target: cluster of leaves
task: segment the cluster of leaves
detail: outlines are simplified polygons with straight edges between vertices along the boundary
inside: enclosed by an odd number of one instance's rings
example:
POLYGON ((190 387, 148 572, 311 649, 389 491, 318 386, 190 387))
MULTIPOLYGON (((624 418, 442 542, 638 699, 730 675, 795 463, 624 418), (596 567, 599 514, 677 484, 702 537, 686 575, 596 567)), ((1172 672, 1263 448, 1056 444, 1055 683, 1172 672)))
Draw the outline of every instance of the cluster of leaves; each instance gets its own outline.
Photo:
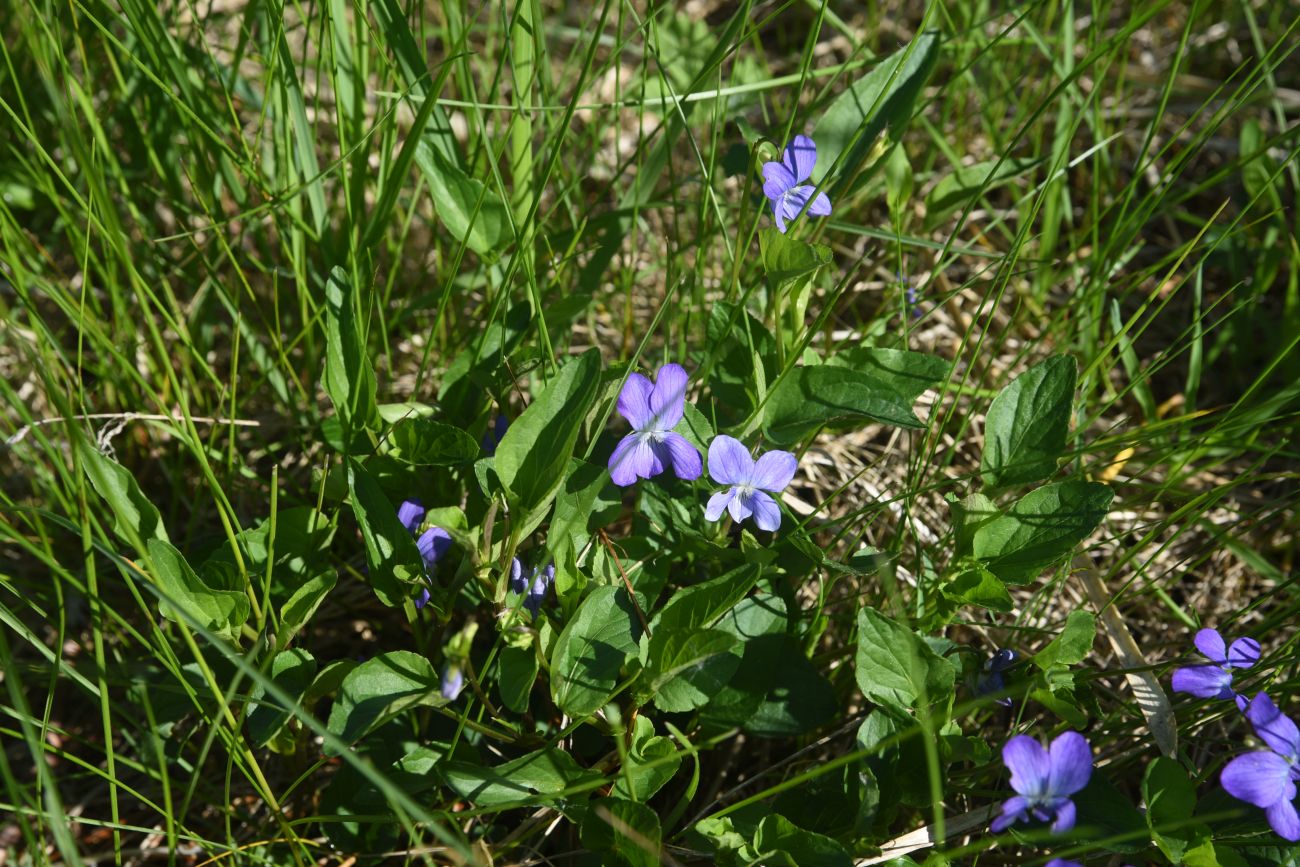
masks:
MULTIPOLYGON (((983 655, 937 636, 965 605, 1008 611, 1007 585, 1027 582, 1068 556, 1105 516, 1111 492, 1097 483, 1069 479, 1005 496, 1055 473, 1066 446, 1076 372, 1071 358, 1053 357, 1014 380, 988 408, 981 491, 951 501, 960 546, 913 626, 901 617, 865 606, 857 612, 856 686, 870 705, 851 758, 762 806, 722 810, 684 824, 699 793, 698 750, 738 729, 756 738, 800 738, 834 723, 856 698, 809 657, 827 625, 803 591, 815 574, 829 596, 839 583, 890 573, 890 558, 866 549, 835 560, 804 523, 772 535, 705 524, 701 515, 706 486, 662 476, 637 488, 633 502, 612 485, 603 461, 615 438, 603 430, 625 370, 604 367, 596 350, 563 360, 538 386, 497 444, 487 434, 498 405, 500 356, 511 351, 513 313, 496 329, 495 350, 454 362, 438 406, 377 404, 346 275, 336 270, 329 283, 328 354, 322 383, 336 410, 325 431, 342 463, 321 480, 322 508, 289 509, 234 537, 193 568, 169 542, 160 518, 126 471, 83 441, 80 447, 90 480, 114 513, 116 532, 141 558, 134 569, 158 595, 161 614, 244 656, 256 669, 250 690, 236 689, 250 744, 288 754, 313 751, 304 722, 329 701, 323 754, 364 756, 408 797, 427 797, 431 789, 490 813, 541 802, 558 808, 580 826, 583 844, 617 859, 644 864, 670 834, 707 849, 725 864, 784 858, 794 863, 848 863, 849 852, 880 841, 904 809, 938 801, 952 772, 990 761, 988 737, 962 728, 972 711, 958 686, 976 674, 983 655), (418 639, 413 649, 388 650, 365 660, 318 660, 295 640, 336 583, 336 526, 350 514, 367 564, 347 577, 366 581, 380 603, 404 610, 418 639), (396 504, 414 494, 433 504, 426 519, 451 533, 456 546, 430 576, 396 504), (528 615, 506 587, 515 556, 555 565, 556 603, 528 615), (450 709, 437 662, 463 659, 472 715, 450 709), (676 808, 662 814, 645 804, 672 784, 676 808), (427 624, 442 642, 420 641, 427 624)), ((922 391, 945 386, 950 366, 931 355, 858 346, 821 360, 805 346, 798 365, 778 366, 775 335, 740 305, 717 304, 710 350, 696 358, 706 386, 675 430, 702 451, 717 427, 797 448, 818 433, 882 423, 920 429, 910 405, 922 391)), ((323 824, 336 845, 367 850, 393 845, 402 824, 372 819, 402 806, 350 764, 339 771, 322 795, 322 814, 371 818, 323 824)), ((1040 673, 1014 685, 1071 722, 1082 714, 1069 667, 1083 659, 1093 640, 1092 616, 1076 611, 1060 636, 1033 658, 1040 673)), ((790 291, 816 270, 789 263, 824 260, 825 250, 772 232, 763 236, 763 260, 773 284, 790 291)))

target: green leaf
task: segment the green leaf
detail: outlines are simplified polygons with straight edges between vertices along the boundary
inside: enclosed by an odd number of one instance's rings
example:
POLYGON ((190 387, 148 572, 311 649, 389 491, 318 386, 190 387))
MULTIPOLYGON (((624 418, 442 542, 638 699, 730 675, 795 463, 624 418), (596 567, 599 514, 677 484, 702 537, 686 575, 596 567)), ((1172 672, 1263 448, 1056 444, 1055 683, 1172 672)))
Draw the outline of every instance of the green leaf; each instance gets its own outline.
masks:
POLYGON ((1183 863, 1185 853, 1209 841, 1210 831, 1205 826, 1191 821, 1196 805, 1195 785, 1178 761, 1161 756, 1155 759, 1148 765, 1143 784, 1143 797, 1147 807, 1145 817, 1153 839, 1172 864, 1183 863))
MULTIPOLYGON (((235 535, 234 544, 240 551, 246 571, 250 574, 264 573, 273 552, 275 560, 275 589, 278 594, 295 583, 285 578, 303 578, 314 575, 323 569, 334 569, 328 558, 328 549, 337 527, 329 516, 308 506, 279 510, 274 522, 275 537, 270 536, 273 523, 269 518, 235 535)), ((235 568, 237 561, 232 545, 229 541, 211 555, 205 565, 224 563, 235 568)))
POLYGON ((809 243, 792 238, 772 227, 766 227, 759 232, 761 260, 764 270, 773 286, 811 276, 820 268, 831 263, 833 259, 831 249, 825 245, 809 243))
MULTIPOLYGON (((272 682, 290 696, 301 697, 306 693, 316 674, 317 663, 313 656, 304 649, 295 648, 277 653, 272 660, 269 674, 272 682)), ((264 746, 273 739, 289 719, 293 708, 282 707, 267 697, 264 689, 259 682, 254 687, 251 693, 253 704, 246 717, 249 742, 255 747, 264 746)))
POLYGON ((115 461, 99 452, 90 441, 78 432, 76 439, 82 458, 82 467, 93 488, 111 509, 114 520, 114 532, 122 541, 135 547, 142 553, 150 540, 169 541, 157 508, 146 498, 132 474, 115 461))
POLYGON ((906 213, 906 207, 912 196, 914 185, 914 172, 902 144, 898 144, 892 148, 885 162, 886 199, 889 212, 896 224, 901 225, 906 213))
POLYGON ((1094 772, 1088 785, 1072 797, 1077 809, 1077 821, 1074 829, 1063 836, 1063 841, 1094 847, 1099 846, 1108 851, 1120 854, 1132 854, 1149 847, 1148 833, 1143 816, 1133 805, 1132 801, 1105 779, 1104 775, 1094 772))
POLYGON ((280 610, 280 629, 277 635, 277 645, 282 648, 307 624, 325 597, 335 586, 337 579, 337 572, 329 570, 312 577, 296 588, 280 610))
POLYGON ((754 838, 754 847, 763 855, 763 864, 788 864, 794 867, 852 867, 853 861, 848 852, 834 839, 799 828, 779 814, 772 814, 763 819, 754 838), (783 853, 787 858, 773 857, 773 853, 783 853))
POLYGON ((826 361, 829 365, 847 367, 895 392, 910 404, 924 392, 937 387, 948 379, 952 367, 951 363, 935 355, 911 351, 875 347, 859 346, 837 353, 826 361))
POLYGON ((479 457, 480 449, 479 443, 469 434, 459 428, 418 416, 410 416, 397 423, 391 433, 391 441, 396 449, 394 456, 405 463, 420 466, 457 466, 471 463, 479 457))
POLYGON ((768 438, 777 446, 790 446, 822 425, 831 422, 877 422, 908 428, 920 428, 924 425, 912 412, 910 400, 877 380, 850 369, 834 365, 814 365, 794 368, 771 392, 764 411, 764 430, 768 438))
POLYGON ((593 525, 598 528, 615 517, 622 507, 621 493, 610 479, 605 467, 573 458, 569 463, 562 489, 557 493, 555 510, 549 526, 546 543, 559 560, 566 551, 577 553, 587 544, 593 525))
POLYGON ((1045 486, 1030 492, 1015 503, 1008 512, 979 527, 973 538, 973 554, 992 572, 1007 583, 1023 583, 1034 578, 1044 569, 1069 555, 1077 544, 1087 538, 1105 518, 1113 498, 1111 489, 1099 483, 1072 480, 1045 486))
POLYGON ((701 454, 707 454, 708 448, 715 435, 715 431, 709 420, 696 407, 694 403, 688 401, 683 406, 683 418, 673 430, 680 434, 699 450, 701 454))
POLYGON ((522 513, 539 513, 547 507, 564 481, 564 471, 570 460, 583 422, 598 392, 600 380, 600 355, 598 350, 592 349, 564 365, 552 381, 510 426, 498 446, 494 458, 496 474, 511 497, 513 506, 522 513))
POLYGON ((176 622, 184 622, 176 609, 183 611, 203 628, 231 640, 236 639, 250 612, 250 604, 246 593, 211 587, 193 570, 180 552, 165 539, 151 538, 147 544, 148 556, 155 570, 159 588, 167 601, 160 601, 160 610, 163 616, 176 622))
POLYGON ((1091 650, 1096 637, 1096 623, 1094 615, 1086 611, 1074 610, 1069 613, 1064 627, 1061 633, 1034 657, 1034 663, 1043 670, 1059 665, 1068 666, 1077 664, 1083 660, 1091 650))
POLYGON ((1077 364, 1071 356, 1054 356, 1024 372, 1004 388, 992 401, 985 424, 985 441, 981 464, 981 476, 991 488, 1031 482, 1046 478, 1056 471, 1058 460, 1064 451, 1077 375, 1077 364))
POLYGON ((761 568, 756 564, 746 564, 729 571, 719 577, 678 590, 651 620, 651 632, 661 629, 688 629, 710 626, 740 602, 761 577, 761 568))
MULTIPOLYGON (((653 630, 652 636, 642 642, 644 649, 642 662, 644 667, 637 692, 645 700, 654 699, 657 707, 667 712, 683 712, 703 705, 712 696, 703 694, 686 697, 673 693, 661 694, 661 690, 672 680, 689 669, 699 669, 706 661, 732 650, 738 643, 737 637, 725 631, 693 628, 661 628, 653 630)), ((733 669, 739 664, 739 659, 734 657, 733 669)))
MULTIPOLYGON (((724 687, 715 693, 706 707, 705 715, 724 725, 738 725, 748 722, 759 709, 772 686, 772 671, 778 667, 785 644, 783 632, 787 621, 785 604, 780 597, 768 594, 757 594, 745 598, 718 621, 716 628, 730 632, 743 642, 738 650, 731 652, 740 656, 740 665, 726 678, 724 687)), ((710 669, 721 666, 718 657, 702 672, 707 675, 710 669)))
POLYGON ((818 148, 818 163, 825 172, 843 155, 838 171, 838 178, 831 190, 832 197, 844 190, 874 149, 876 137, 888 126, 891 140, 897 142, 911 117, 916 99, 937 62, 939 43, 937 32, 927 31, 917 35, 909 45, 895 52, 857 80, 825 110, 814 129, 813 136, 818 148))
POLYGON ((348 461, 348 476, 352 507, 365 543, 370 584, 381 602, 390 607, 400 605, 405 598, 414 594, 412 585, 421 579, 423 561, 415 540, 398 518, 396 510, 374 478, 356 461, 348 461))
POLYGON ((956 539, 954 552, 957 557, 965 557, 973 555, 974 536, 978 529, 1001 515, 994 501, 983 493, 975 492, 960 500, 949 494, 948 500, 951 510, 956 539))
POLYGON ((508 646, 502 650, 499 663, 500 668, 498 688, 503 704, 515 713, 526 713, 531 691, 537 677, 539 665, 536 653, 532 647, 523 648, 508 646))
POLYGON ((681 766, 682 758, 673 741, 669 737, 654 735, 654 724, 645 715, 637 715, 634 734, 628 754, 615 782, 613 793, 619 797, 644 802, 650 798, 673 778, 681 766))
POLYGON ((441 770, 442 778, 453 791, 481 807, 496 807, 536 798, 552 803, 566 789, 601 779, 601 775, 583 768, 566 752, 557 748, 549 748, 536 751, 494 767, 488 767, 461 761, 446 761, 441 770))
MULTIPOLYGON (((747 651, 757 645, 766 645, 765 652, 770 653, 769 660, 759 673, 765 691, 751 716, 743 723, 744 731, 758 736, 778 738, 793 737, 807 733, 831 722, 841 708, 833 687, 819 668, 807 658, 799 640, 792 636, 783 634, 763 637, 746 643, 747 651)), ((750 664, 750 656, 747 652, 741 666, 750 664)), ((762 658, 763 653, 758 653, 754 659, 762 658)))
POLYGON ((856 658, 856 680, 864 696, 876 703, 899 708, 915 706, 922 697, 932 702, 950 694, 955 680, 955 669, 910 630, 870 608, 862 608, 858 615, 858 640, 856 658))
POLYGON ((374 374, 357 321, 353 288, 345 271, 336 266, 331 272, 325 288, 326 316, 326 359, 322 384, 333 404, 342 426, 345 441, 349 441, 353 431, 376 426, 378 417, 375 397, 376 389, 374 374))
POLYGON ((944 595, 956 602, 970 604, 1002 612, 1010 612, 1013 607, 1013 602, 1004 584, 990 571, 977 564, 971 568, 963 572, 949 584, 941 588, 944 595))
POLYGON ((560 709, 574 719, 583 719, 605 705, 614 694, 625 661, 637 651, 641 628, 632 602, 625 589, 608 585, 597 588, 580 606, 557 640, 551 663, 551 687, 553 700, 560 709))
POLYGON ((601 863, 607 865, 626 865, 630 867, 657 867, 662 863, 660 854, 661 834, 659 819, 655 811, 644 804, 617 798, 601 798, 591 802, 581 825, 580 837, 583 847, 591 852, 602 855, 601 863))
MULTIPOLYGON (((353 668, 342 681, 327 724, 328 730, 346 743, 351 743, 363 737, 384 720, 408 708, 419 705, 442 706, 448 702, 440 693, 441 679, 428 659, 413 652, 398 650, 383 653, 353 668)), ((328 744, 324 747, 326 755, 338 755, 328 744)))
POLYGON ((440 154, 429 139, 430 134, 427 130, 415 152, 415 161, 421 170, 429 187, 436 215, 453 235, 488 262, 495 262, 514 238, 508 210, 501 197, 440 154))
POLYGON ((931 227, 956 210, 964 207, 986 191, 1005 184, 1032 170, 1044 161, 1040 158, 1009 158, 1000 160, 991 160, 968 166, 960 166, 940 179, 926 197, 926 221, 931 227))

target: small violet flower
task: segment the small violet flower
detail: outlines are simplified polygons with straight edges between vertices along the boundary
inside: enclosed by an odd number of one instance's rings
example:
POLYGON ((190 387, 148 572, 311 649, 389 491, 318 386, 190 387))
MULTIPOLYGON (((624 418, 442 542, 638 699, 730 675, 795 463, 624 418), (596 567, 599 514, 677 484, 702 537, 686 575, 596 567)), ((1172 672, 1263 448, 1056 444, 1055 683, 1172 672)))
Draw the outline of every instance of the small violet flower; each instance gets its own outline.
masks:
POLYGON ((1268 695, 1260 691, 1250 702, 1245 712, 1258 738, 1264 742, 1268 749, 1246 753, 1231 760, 1224 768, 1220 778, 1223 786, 1233 797, 1265 809, 1270 826, 1281 837, 1292 842, 1300 840, 1300 817, 1294 803, 1300 778, 1300 733, 1295 722, 1283 715, 1268 695))
POLYGON ((1011 772, 1011 786, 1018 794, 1004 802, 1001 815, 990 825, 993 832, 1000 833, 1015 823, 1032 818, 1039 821, 1051 821, 1051 831, 1058 833, 1070 830, 1076 822, 1076 808, 1070 797, 1085 787, 1092 773, 1091 749, 1086 739, 1077 732, 1067 731, 1055 738, 1047 750, 1034 738, 1024 735, 1013 736, 1004 746, 1002 752, 1004 764, 1011 772))
POLYGON ((1081 863, 1058 858, 1055 858, 1046 863, 1045 867, 1084 867, 1081 863))
POLYGON ((444 669, 442 674, 440 688, 441 695, 449 701, 453 701, 458 697, 464 686, 464 677, 459 667, 453 663, 449 663, 444 669))
MULTIPOLYGON (((919 291, 909 283, 906 285, 905 294, 905 300, 910 310, 911 315, 913 319, 918 319, 922 317, 923 313, 920 306, 919 291)), ((1071 862, 1062 862, 1065 863, 1073 863, 1071 862)))
POLYGON ((689 481, 698 478, 702 471, 702 460, 698 451, 683 437, 672 430, 683 418, 688 375, 679 364, 666 364, 659 369, 654 383, 636 372, 630 374, 618 398, 617 406, 620 413, 632 426, 633 431, 624 437, 615 448, 608 463, 612 481, 619 486, 631 485, 639 478, 651 478, 671 465, 678 478, 689 481))
POLYGON ((710 444, 708 458, 709 474, 715 482, 730 486, 727 490, 716 493, 709 499, 705 512, 706 521, 718 521, 725 509, 737 523, 752 515, 757 526, 762 530, 775 531, 781 524, 781 512, 775 500, 766 492, 779 493, 790 483, 797 468, 797 460, 792 453, 774 450, 763 454, 756 462, 740 441, 726 435, 718 435, 710 444))
MULTIPOLYGON (((1003 692, 1006 688, 1004 673, 1016 664, 1019 658, 1018 652, 1004 648, 996 651, 990 659, 985 662, 982 673, 976 682, 974 692, 981 696, 1003 692)), ((1005 706, 1011 706, 1013 702, 1009 696, 1003 696, 995 700, 999 704, 1005 706)))
POLYGON ((426 587, 421 587, 420 591, 414 601, 415 608, 418 610, 423 608, 430 601, 431 595, 430 590, 426 587))
POLYGON ((816 216, 830 216, 831 204, 825 193, 817 193, 814 198, 815 187, 804 182, 809 181, 816 162, 816 146, 811 138, 798 134, 785 149, 782 160, 765 163, 762 167, 764 181, 763 190, 772 207, 778 229, 784 234, 787 230, 787 221, 792 221, 800 214, 811 197, 812 201, 806 213, 816 216))
POLYGON ((1173 691, 1187 693, 1200 698, 1235 699, 1239 709, 1245 712, 1247 703, 1244 697, 1236 693, 1232 686, 1234 668, 1251 668, 1258 660, 1262 651, 1257 640, 1250 638, 1238 638, 1228 648, 1218 630, 1207 628, 1199 631, 1194 638, 1194 643, 1200 653, 1212 661, 1214 665, 1197 665, 1177 669, 1172 676, 1173 691))
POLYGON ((415 534, 424 520, 427 511, 419 499, 413 498, 402 501, 398 511, 398 519, 410 533, 415 534))

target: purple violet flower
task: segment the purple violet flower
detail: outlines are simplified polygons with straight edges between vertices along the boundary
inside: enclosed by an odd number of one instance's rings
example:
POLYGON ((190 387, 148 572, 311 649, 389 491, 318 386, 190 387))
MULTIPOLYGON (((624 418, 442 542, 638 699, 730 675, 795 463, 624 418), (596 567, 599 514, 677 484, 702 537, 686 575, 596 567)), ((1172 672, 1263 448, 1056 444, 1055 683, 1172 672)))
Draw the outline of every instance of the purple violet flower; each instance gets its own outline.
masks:
POLYGON ((729 511, 734 521, 739 522, 752 515, 757 526, 762 530, 775 531, 781 524, 781 512, 775 500, 766 492, 779 493, 790 483, 797 468, 797 460, 791 452, 775 450, 765 453, 755 461, 748 450, 736 439, 726 435, 718 435, 710 444, 708 458, 709 474, 715 482, 730 486, 727 490, 712 494, 705 511, 705 520, 718 521, 724 510, 729 511))
POLYGON ((1231 760, 1221 772, 1221 784, 1233 797, 1265 809, 1270 826, 1281 837, 1292 842, 1300 840, 1300 817, 1294 803, 1300 778, 1300 733, 1295 722, 1281 712, 1267 694, 1260 692, 1251 700, 1245 713, 1257 736, 1269 748, 1243 754, 1231 760))
POLYGON ((633 431, 621 440, 610 457, 609 466, 612 481, 619 486, 630 486, 638 478, 651 478, 671 465, 678 478, 689 481, 698 478, 702 471, 702 460, 698 451, 683 437, 672 430, 683 418, 688 375, 679 364, 666 364, 659 369, 654 383, 639 373, 630 373, 617 400, 619 413, 632 425, 633 431))
POLYGON ((442 674, 440 688, 441 695, 449 701, 453 701, 458 697, 464 686, 464 678, 459 666, 449 663, 444 669, 442 674))
POLYGON ((420 591, 414 601, 414 604, 417 610, 422 609, 430 601, 431 595, 430 590, 426 587, 421 587, 420 591))
POLYGON ((1046 863, 1045 867, 1084 867, 1081 863, 1058 858, 1055 858, 1046 863))
POLYGON ((1077 732, 1067 731, 1055 738, 1047 750, 1034 738, 1024 735, 1013 736, 1004 746, 1002 752, 1004 764, 1011 772, 1011 786, 1018 794, 1003 803, 1002 814, 990 825, 993 833, 1000 833, 1015 823, 1032 819, 1052 822, 1051 829, 1055 834, 1070 830, 1076 822, 1076 808, 1070 796, 1087 786, 1092 770, 1091 749, 1086 739, 1077 732))
POLYGON ((831 203, 825 193, 815 193, 815 187, 804 182, 809 181, 816 162, 816 146, 813 140, 807 136, 797 135, 785 149, 782 160, 765 163, 762 167, 764 181, 763 190, 771 205, 779 232, 787 232, 787 221, 792 221, 801 213, 811 197, 812 201, 807 213, 814 216, 827 216, 831 214, 831 203))
POLYGON ((439 559, 449 551, 453 543, 451 536, 447 531, 439 527, 434 526, 424 531, 417 540, 417 546, 423 558, 427 570, 432 571, 439 559))
POLYGON ((403 501, 398 510, 398 519, 410 533, 415 534, 426 516, 426 510, 421 501, 415 497, 403 501))
POLYGON ((1246 698, 1236 693, 1232 686, 1234 668, 1250 668, 1258 661, 1261 651, 1258 641, 1251 638, 1238 638, 1227 648, 1223 638, 1216 629, 1206 628, 1199 631, 1194 638, 1194 643, 1199 652, 1216 664, 1210 665, 1197 665, 1177 669, 1172 675, 1172 688, 1177 692, 1187 693, 1200 698, 1235 699, 1239 709, 1246 711, 1246 698))

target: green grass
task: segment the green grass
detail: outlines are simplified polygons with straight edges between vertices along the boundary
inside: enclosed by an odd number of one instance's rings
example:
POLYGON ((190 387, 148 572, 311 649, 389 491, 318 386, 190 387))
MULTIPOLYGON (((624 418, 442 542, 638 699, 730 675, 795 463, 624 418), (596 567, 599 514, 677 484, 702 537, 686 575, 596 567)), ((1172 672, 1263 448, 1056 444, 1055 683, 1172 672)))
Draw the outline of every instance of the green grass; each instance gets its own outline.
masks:
MULTIPOLYGON (((324 759, 326 703, 305 715, 297 750, 254 748, 243 734, 248 693, 270 670, 257 640, 279 624, 271 580, 238 563, 231 574, 253 611, 236 652, 181 624, 160 620, 152 580, 88 480, 82 444, 97 441, 135 476, 175 545, 196 563, 270 516, 304 505, 346 518, 328 550, 339 580, 302 639, 321 662, 402 649, 431 654, 459 629, 378 605, 363 576, 364 547, 329 477, 343 468, 321 425, 335 413, 321 385, 327 350, 326 280, 334 267, 346 274, 380 402, 440 405, 477 438, 499 411, 516 417, 567 357, 596 346, 607 369, 677 360, 704 375, 721 361, 707 325, 719 302, 742 302, 774 332, 782 371, 804 355, 862 344, 934 352, 956 367, 921 409, 924 431, 824 435, 807 445, 794 495, 815 509, 805 526, 829 552, 874 547, 896 557, 887 576, 821 573, 800 587, 799 639, 840 702, 833 725, 774 741, 698 728, 672 733, 684 768, 653 803, 678 861, 706 860, 686 824, 833 774, 866 710, 851 673, 855 609, 876 604, 924 624, 955 541, 945 496, 973 491, 988 400, 1016 374, 1053 353, 1072 353, 1080 369, 1066 473, 1111 482, 1116 501, 1085 555, 1160 682, 1196 624, 1263 639, 1278 700, 1296 684, 1296 423, 1300 400, 1300 247, 1297 243, 1300 13, 1287 3, 930 4, 783 3, 674 5, 509 3, 17 2, 0 3, 0 356, 4 477, 0 510, 1 827, 16 863, 128 863, 146 850, 177 864, 226 855, 229 863, 303 863, 324 857, 331 808, 318 794, 342 763, 374 781, 414 835, 407 860, 442 862, 475 841, 501 863, 571 862, 583 845, 574 826, 532 809, 476 809, 437 786, 411 793, 359 758, 324 759), (756 169, 795 133, 810 131, 849 84, 928 27, 942 37, 935 69, 900 128, 902 160, 877 147, 856 185, 803 232, 834 251, 798 312, 764 282, 757 230, 772 224, 756 169), (514 345, 469 395, 441 390, 450 369, 497 353, 504 333, 514 345), (911 317, 899 276, 916 286, 922 317, 911 317)), ((1136 802, 1154 745, 1108 641, 1101 635, 1082 669, 1090 736, 1108 777, 1136 802)), ((1088 596, 1064 566, 1014 592, 1014 615, 967 608, 943 633, 975 647, 1041 648, 1088 596)), ((1006 783, 983 763, 941 777, 931 754, 927 782, 944 803, 913 804, 875 827, 876 843, 1002 798, 1006 783)), ((1176 701, 1184 756, 1210 789, 1226 730, 1176 701)), ((490 740, 505 731, 475 696, 467 709, 418 710, 490 740)), ((422 475, 432 500, 459 498, 474 475, 422 475)), ((577 453, 603 462, 600 421, 613 407, 602 403, 577 453)), ((979 834, 947 843, 961 864, 992 844, 979 834)), ((1008 844, 978 855, 979 864, 1031 859, 1008 844)), ((540 733, 581 752, 591 728, 540 733)), ((988 743, 996 750, 1008 721, 985 709, 988 743)), ((1016 712, 1058 723, 1039 703, 1016 712)))

